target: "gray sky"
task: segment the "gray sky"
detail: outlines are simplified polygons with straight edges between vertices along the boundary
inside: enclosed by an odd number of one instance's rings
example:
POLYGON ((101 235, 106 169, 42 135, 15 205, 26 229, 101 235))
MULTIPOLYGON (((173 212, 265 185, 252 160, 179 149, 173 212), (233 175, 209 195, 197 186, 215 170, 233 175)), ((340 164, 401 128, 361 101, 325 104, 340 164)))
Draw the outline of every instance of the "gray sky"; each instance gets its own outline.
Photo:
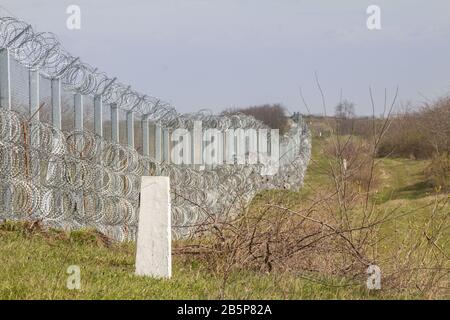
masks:
MULTIPOLYGON (((341 88, 344 98, 355 101, 358 114, 370 114, 371 110, 368 88, 372 85, 378 114, 383 109, 384 87, 392 96, 396 85, 400 87, 399 101, 417 103, 448 93, 450 88, 450 1, 446 0, 369 0, 314 1, 286 0, 133 0, 122 1, 100 0, 2 0, 0 5, 18 17, 30 23, 39 31, 50 31, 57 34, 63 44, 73 55, 130 85, 140 92, 160 97, 172 102, 180 112, 186 112, 206 108, 218 111, 228 107, 237 107, 267 103, 282 103, 291 111, 306 112, 299 95, 300 85, 313 113, 322 113, 319 91, 315 85, 314 72, 317 72, 326 97, 327 110, 330 114, 339 99, 341 88), (71 3, 81 6, 82 20, 81 30, 67 30, 66 25, 66 9, 71 3), (366 8, 372 4, 380 5, 382 30, 369 31, 366 26, 366 8)), ((1 15, 8 14, 0 7, 1 15)))

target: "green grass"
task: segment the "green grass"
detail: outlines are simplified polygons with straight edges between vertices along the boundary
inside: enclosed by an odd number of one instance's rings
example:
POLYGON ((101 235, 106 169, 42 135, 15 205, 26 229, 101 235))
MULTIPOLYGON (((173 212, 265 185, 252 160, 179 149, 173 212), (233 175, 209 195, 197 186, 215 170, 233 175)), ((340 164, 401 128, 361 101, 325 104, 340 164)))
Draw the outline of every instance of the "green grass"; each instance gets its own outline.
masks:
POLYGON ((419 160, 399 159, 387 159, 379 160, 377 164, 381 176, 382 186, 377 198, 380 202, 384 202, 397 199, 416 200, 432 195, 434 190, 431 185, 426 179, 424 172, 430 161, 428 160, 419 160))
MULTIPOLYGON (((134 243, 106 245, 100 240, 95 232, 86 230, 68 233, 59 231, 30 230, 29 225, 9 222, 0 226, 0 255, 2 268, 0 274, 0 299, 213 299, 219 297, 220 279, 203 269, 199 263, 185 261, 175 256, 174 263, 173 278, 169 280, 159 280, 134 275, 134 243), (67 277, 66 270, 71 265, 78 265, 81 270, 81 290, 69 290, 66 286, 67 277)), ((237 272, 232 274, 226 292, 226 298, 241 299, 339 299, 378 298, 377 293, 370 293, 360 284, 341 287, 346 282, 328 279, 322 280, 326 285, 290 275, 261 274, 256 272, 237 272)))
MULTIPOLYGON (((205 269, 199 261, 188 261, 178 256, 173 257, 173 277, 169 280, 160 280, 134 275, 135 243, 110 244, 94 231, 85 230, 68 233, 61 231, 33 228, 28 224, 7 222, 0 225, 0 299, 214 299, 220 297, 221 279, 205 269), (71 265, 78 265, 81 270, 81 290, 69 290, 66 285, 68 275, 65 270, 71 265)), ((270 274, 246 271, 239 271, 231 274, 225 293, 225 298, 232 299, 360 299, 413 298, 417 297, 366 290, 364 281, 358 282, 327 278, 317 281, 318 276, 314 274, 313 280, 290 274, 270 274)), ((395 209, 400 213, 419 208, 433 201, 432 190, 424 180, 423 170, 429 162, 403 159, 380 159, 378 165, 377 173, 381 182, 375 199, 380 206, 386 210, 395 209)), ((274 195, 284 205, 294 207, 306 201, 313 193, 330 184, 326 173, 321 170, 329 161, 322 153, 320 146, 324 140, 314 139, 312 154, 313 159, 308 170, 304 187, 299 192, 283 191, 270 191, 259 194, 255 199, 256 204, 274 195)), ((409 225, 412 218, 416 222, 430 213, 428 208, 419 212, 419 216, 406 216, 395 223, 387 223, 383 227, 386 235, 401 232, 409 232, 409 225)), ((391 246, 391 239, 387 236, 384 245, 391 246)))

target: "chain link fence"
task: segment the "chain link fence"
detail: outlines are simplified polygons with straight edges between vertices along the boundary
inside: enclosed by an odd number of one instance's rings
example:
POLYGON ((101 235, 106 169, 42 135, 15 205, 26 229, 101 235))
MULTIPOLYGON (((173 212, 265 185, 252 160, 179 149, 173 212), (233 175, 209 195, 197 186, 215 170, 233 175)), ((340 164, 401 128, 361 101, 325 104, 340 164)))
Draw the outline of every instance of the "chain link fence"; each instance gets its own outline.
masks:
MULTIPOLYGON (((171 163, 170 152, 177 143, 170 139, 173 130, 182 128, 192 132, 195 121, 201 121, 204 130, 212 128, 225 132, 230 129, 268 129, 264 124, 250 116, 240 115, 215 115, 205 111, 189 114, 178 114, 174 107, 161 99, 139 93, 65 52, 53 34, 36 32, 26 23, 10 17, 0 17, 0 216, 4 219, 39 219, 52 226, 74 229, 84 227, 94 227, 116 240, 135 239, 139 206, 140 179, 141 175, 162 175, 170 177, 171 184, 173 233, 175 238, 187 236, 208 217, 236 214, 243 203, 248 203, 257 192, 263 189, 278 188, 301 188, 311 152, 310 134, 301 118, 292 125, 290 130, 280 141, 280 169, 271 176, 264 175, 261 164, 236 164, 223 163, 203 169, 196 165, 178 165, 171 163)), ((243 144, 249 150, 250 142, 243 144)))

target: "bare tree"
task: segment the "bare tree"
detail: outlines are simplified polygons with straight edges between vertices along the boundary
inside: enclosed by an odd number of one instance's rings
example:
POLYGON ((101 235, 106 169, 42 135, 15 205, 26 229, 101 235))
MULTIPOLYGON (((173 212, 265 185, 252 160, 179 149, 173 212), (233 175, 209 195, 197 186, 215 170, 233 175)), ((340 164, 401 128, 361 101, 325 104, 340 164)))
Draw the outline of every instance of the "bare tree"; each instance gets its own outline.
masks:
POLYGON ((338 104, 335 108, 335 115, 337 118, 348 119, 353 118, 355 115, 355 105, 352 101, 344 100, 338 104))

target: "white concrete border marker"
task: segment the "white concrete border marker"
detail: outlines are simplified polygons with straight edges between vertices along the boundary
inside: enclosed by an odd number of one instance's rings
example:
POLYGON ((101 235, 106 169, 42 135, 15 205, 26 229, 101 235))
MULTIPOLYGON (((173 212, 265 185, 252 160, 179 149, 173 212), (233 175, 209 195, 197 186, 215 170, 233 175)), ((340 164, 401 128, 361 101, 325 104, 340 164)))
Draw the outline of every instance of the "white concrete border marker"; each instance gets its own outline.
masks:
POLYGON ((171 278, 171 215, 170 192, 169 177, 141 176, 141 190, 139 220, 137 242, 136 265, 136 275, 150 276, 158 278, 171 278))

